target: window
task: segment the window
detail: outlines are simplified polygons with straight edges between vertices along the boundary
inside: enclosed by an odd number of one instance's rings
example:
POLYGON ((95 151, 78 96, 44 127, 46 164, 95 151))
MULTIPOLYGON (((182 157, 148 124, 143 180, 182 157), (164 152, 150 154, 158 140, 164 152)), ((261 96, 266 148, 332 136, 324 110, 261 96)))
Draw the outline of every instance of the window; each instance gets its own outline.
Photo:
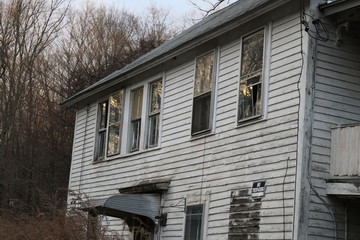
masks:
POLYGON ((105 158, 105 154, 108 156, 120 153, 120 144, 121 128, 121 124, 123 112, 123 105, 124 91, 122 90, 117 92, 112 95, 106 100, 99 103, 98 110, 98 130, 97 143, 95 155, 95 160, 100 160, 105 158))
POLYGON ((251 119, 261 117, 262 113, 262 86, 263 76, 264 34, 264 30, 261 30, 247 37, 243 38, 242 45, 241 63, 240 78, 240 85, 238 113, 238 122, 251 119))
POLYGON ((142 111, 143 97, 143 88, 141 88, 134 91, 133 90, 131 96, 132 94, 131 100, 132 98, 131 117, 131 146, 130 150, 131 152, 136 151, 138 151, 140 147, 140 142, 141 122, 142 111))
POLYGON ((214 74, 214 63, 215 55, 213 51, 207 54, 196 59, 196 64, 194 86, 193 113, 192 116, 192 134, 196 134, 211 130, 212 98, 212 94, 214 74))
POLYGON ((148 120, 148 135, 147 145, 150 149, 150 147, 155 147, 158 145, 159 135, 159 130, 160 114, 162 99, 162 83, 161 81, 157 81, 150 84, 150 100, 148 120))
POLYGON ((198 204, 200 205, 187 206, 186 209, 185 231, 185 233, 184 240, 200 240, 202 236, 203 216, 203 204, 198 204))

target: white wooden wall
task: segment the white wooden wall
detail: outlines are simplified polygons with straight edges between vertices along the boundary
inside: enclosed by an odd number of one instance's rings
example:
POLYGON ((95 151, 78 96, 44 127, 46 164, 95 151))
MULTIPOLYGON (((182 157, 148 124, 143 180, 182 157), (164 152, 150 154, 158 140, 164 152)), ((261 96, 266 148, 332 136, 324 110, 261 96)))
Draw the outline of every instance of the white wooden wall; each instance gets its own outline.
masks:
POLYGON ((165 71, 165 91, 161 139, 162 145, 160 149, 150 150, 124 156, 114 160, 94 164, 92 160, 95 139, 96 103, 92 104, 88 110, 80 109, 77 115, 72 168, 69 188, 87 193, 90 197, 97 198, 117 194, 120 187, 127 187, 135 184, 139 181, 157 178, 171 178, 171 186, 165 197, 163 212, 168 213, 167 226, 162 228, 161 239, 182 239, 184 223, 184 198, 187 204, 196 204, 206 201, 208 208, 208 218, 207 239, 212 240, 228 239, 231 192, 240 189, 250 189, 254 181, 265 179, 267 187, 266 195, 261 201, 259 239, 291 239, 293 215, 299 102, 298 83, 301 67, 299 16, 295 13, 271 24, 270 45, 268 60, 268 78, 265 82, 268 90, 266 101, 267 109, 266 120, 237 127, 236 119, 239 77, 240 39, 227 44, 220 46, 218 77, 216 94, 215 125, 214 134, 196 139, 191 139, 190 132, 194 70, 194 60, 165 71))
MULTIPOLYGON (((345 32, 343 42, 340 46, 336 46, 335 41, 336 37, 333 25, 325 24, 326 28, 330 33, 330 40, 326 42, 319 41, 317 54, 314 115, 311 163, 311 167, 312 182, 317 191, 321 196, 329 205, 334 213, 338 216, 337 220, 338 234, 339 239, 343 239, 344 235, 344 206, 340 200, 326 197, 326 186, 325 179, 330 178, 331 128, 339 124, 346 124, 359 123, 360 119, 360 44, 359 40, 347 38, 345 32)), ((310 200, 309 239, 334 239, 334 223, 329 210, 317 196, 312 192, 310 200)))

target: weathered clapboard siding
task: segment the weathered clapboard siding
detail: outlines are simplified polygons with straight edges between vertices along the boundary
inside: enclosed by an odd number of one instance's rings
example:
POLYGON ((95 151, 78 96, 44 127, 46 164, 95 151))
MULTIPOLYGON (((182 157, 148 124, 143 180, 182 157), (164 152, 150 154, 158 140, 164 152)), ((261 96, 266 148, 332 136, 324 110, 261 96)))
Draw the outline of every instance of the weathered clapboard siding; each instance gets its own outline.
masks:
MULTIPOLYGON (((171 186, 164 199, 164 212, 168 213, 168 225, 162 228, 162 239, 180 239, 183 233, 184 221, 184 197, 189 205, 208 200, 208 218, 207 239, 211 240, 228 239, 231 198, 231 191, 241 189, 250 190, 253 182, 262 179, 266 179, 267 189, 266 197, 261 200, 261 209, 259 209, 259 239, 291 239, 294 199, 299 98, 298 81, 301 67, 300 42, 298 17, 295 13, 270 24, 270 55, 266 57, 268 69, 264 83, 268 89, 266 105, 267 112, 266 119, 254 123, 237 126, 236 122, 240 58, 240 38, 225 44, 219 47, 219 65, 217 83, 214 132, 205 137, 191 139, 190 133, 194 71, 194 60, 190 60, 171 69, 167 69, 164 75, 164 104, 162 119, 161 148, 148 150, 113 158, 100 163, 93 163, 93 151, 96 127, 96 103, 92 104, 87 114, 85 108, 79 110, 75 135, 72 173, 70 186, 76 190, 84 191, 91 197, 98 198, 115 194, 118 188, 134 185, 140 181, 158 178, 171 178, 171 186)), ((111 220, 114 225, 119 227, 121 223, 111 220)))
MULTIPOLYGON (((316 65, 316 74, 314 112, 314 116, 311 161, 312 170, 311 174, 313 177, 312 183, 323 200, 327 202, 333 212, 336 216, 337 229, 339 239, 344 238, 345 204, 340 201, 334 201, 337 199, 327 197, 326 192, 325 180, 329 177, 330 168, 331 128, 340 124, 348 124, 360 121, 360 82, 358 77, 360 74, 360 59, 359 54, 360 48, 360 44, 358 40, 351 39, 345 35, 344 41, 340 46, 336 46, 335 41, 335 29, 330 24, 326 26, 330 33, 330 40, 326 42, 318 42, 316 65)), ((310 200, 309 239, 329 239, 334 238, 334 220, 331 216, 330 211, 316 195, 312 192, 310 200)))

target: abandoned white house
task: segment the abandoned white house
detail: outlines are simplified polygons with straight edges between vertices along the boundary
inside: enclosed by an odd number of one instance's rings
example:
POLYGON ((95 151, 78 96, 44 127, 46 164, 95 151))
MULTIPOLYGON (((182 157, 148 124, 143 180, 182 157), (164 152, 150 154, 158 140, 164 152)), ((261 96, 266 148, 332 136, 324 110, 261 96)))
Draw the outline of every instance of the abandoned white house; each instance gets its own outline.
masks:
POLYGON ((240 0, 206 18, 161 46, 68 99, 62 105, 77 107, 77 113, 69 188, 86 193, 99 213, 110 216, 110 227, 120 230, 123 223, 126 227, 126 239, 143 239, 135 234, 143 228, 148 228, 147 239, 221 240, 226 239, 360 239, 360 90, 360 0, 321 1, 317 0, 240 0))

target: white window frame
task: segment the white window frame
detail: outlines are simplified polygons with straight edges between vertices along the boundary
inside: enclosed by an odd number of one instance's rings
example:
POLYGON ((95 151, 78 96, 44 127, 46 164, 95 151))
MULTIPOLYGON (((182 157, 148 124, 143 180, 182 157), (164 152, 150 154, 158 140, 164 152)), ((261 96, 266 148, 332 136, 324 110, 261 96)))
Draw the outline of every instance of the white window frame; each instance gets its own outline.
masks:
POLYGON ((127 138, 126 143, 123 142, 122 149, 127 149, 125 152, 129 154, 136 153, 143 151, 147 149, 155 149, 161 147, 162 118, 164 101, 164 79, 162 75, 156 75, 148 80, 132 86, 126 90, 126 95, 128 96, 125 100, 125 109, 128 109, 124 114, 124 125, 125 126, 123 133, 127 138), (151 88, 151 84, 160 81, 162 85, 162 99, 159 114, 159 129, 158 144, 153 146, 148 146, 149 122, 150 100, 151 88), (141 88, 143 89, 143 99, 142 106, 141 125, 140 136, 139 149, 135 151, 131 151, 131 147, 132 133, 131 126, 132 104, 132 92, 141 88))
POLYGON ((121 147, 122 143, 125 139, 121 137, 122 135, 123 122, 124 112, 124 101, 126 97, 125 89, 118 89, 120 90, 114 92, 105 98, 100 99, 97 103, 97 110, 96 133, 95 142, 94 155, 94 159, 93 159, 95 162, 102 161, 108 158, 108 157, 121 154, 122 147, 121 149, 121 147), (118 153, 108 154, 109 134, 109 129, 111 125, 110 122, 110 101, 111 97, 118 93, 122 91, 122 98, 121 115, 119 119, 119 125, 120 123, 119 132, 120 139, 118 149, 119 147, 118 153), (105 128, 101 129, 100 128, 101 115, 100 110, 101 112, 100 105, 104 103, 108 104, 107 105, 106 118, 106 124, 105 128), (105 133, 104 149, 102 150, 104 151, 103 156, 99 157, 100 143, 100 131, 105 133))
POLYGON ((214 131, 214 122, 215 116, 214 118, 215 106, 215 100, 216 94, 215 94, 217 87, 218 66, 219 62, 218 56, 219 56, 218 52, 218 48, 215 48, 200 55, 195 58, 194 65, 194 73, 193 86, 192 107, 191 122, 191 126, 190 133, 191 131, 191 136, 196 137, 203 134, 210 133, 214 131), (210 96, 210 105, 209 116, 208 129, 204 129, 199 131, 193 132, 194 124, 194 115, 195 99, 200 96, 200 97, 206 94, 202 94, 198 96, 195 96, 196 67, 198 59, 207 55, 211 53, 213 53, 213 61, 212 80, 212 84, 210 96))
POLYGON ((129 124, 130 122, 129 129, 129 152, 137 152, 144 147, 142 147, 142 141, 144 129, 144 108, 146 108, 146 103, 144 97, 145 93, 145 88, 146 87, 142 86, 135 89, 132 89, 130 93, 130 99, 129 118, 129 124), (142 90, 141 109, 140 117, 135 121, 138 121, 140 125, 140 130, 138 133, 138 146, 135 150, 133 147, 133 136, 134 138, 133 131, 133 117, 132 119, 133 113, 134 93, 135 92, 140 90, 142 90))
POLYGON ((270 64, 271 44, 271 22, 267 25, 259 28, 242 36, 240 41, 239 72, 238 84, 237 95, 236 118, 236 126, 240 126, 244 125, 261 120, 267 119, 267 106, 268 90, 269 68, 270 64), (261 74, 262 75, 261 86, 261 110, 260 114, 241 119, 240 119, 240 109, 239 111, 240 105, 240 93, 241 77, 242 61, 242 57, 243 39, 251 36, 259 31, 263 31, 264 35, 263 46, 263 58, 261 74))
POLYGON ((205 239, 204 238, 204 231, 206 222, 205 220, 205 216, 206 204, 204 203, 200 203, 196 204, 193 204, 185 206, 184 223, 183 239, 186 240, 186 234, 187 220, 188 212, 187 214, 188 207, 199 206, 201 205, 202 209, 201 218, 201 224, 200 235, 199 240, 205 239))
POLYGON ((162 78, 159 78, 155 80, 148 83, 148 87, 147 98, 148 100, 146 113, 147 111, 146 119, 147 117, 146 126, 146 142, 145 146, 147 149, 151 148, 155 148, 159 146, 160 143, 161 129, 162 124, 161 124, 163 104, 164 100, 164 83, 162 78), (158 112, 151 112, 152 94, 152 85, 156 83, 160 82, 162 87, 161 94, 161 99, 160 108, 158 112), (150 118, 154 117, 154 116, 158 115, 158 127, 157 132, 158 130, 157 143, 155 144, 150 144, 150 140, 151 122, 150 118))

